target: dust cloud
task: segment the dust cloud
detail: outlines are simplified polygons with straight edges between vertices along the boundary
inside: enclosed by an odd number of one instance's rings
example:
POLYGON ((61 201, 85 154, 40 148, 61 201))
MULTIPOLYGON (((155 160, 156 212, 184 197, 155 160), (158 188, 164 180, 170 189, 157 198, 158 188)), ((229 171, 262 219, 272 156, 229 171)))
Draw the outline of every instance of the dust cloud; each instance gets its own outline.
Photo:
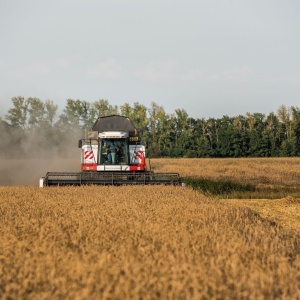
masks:
POLYGON ((6 135, 5 141, 3 141, 0 153, 0 185, 10 186, 23 185, 38 186, 40 178, 45 176, 47 172, 79 172, 81 165, 81 149, 78 148, 78 140, 83 138, 82 132, 78 132, 67 135, 58 143, 45 138, 41 139, 40 136, 33 132, 20 142, 13 143, 13 137, 6 135))
POLYGON ((44 177, 47 172, 57 171, 58 172, 80 172, 80 156, 76 159, 25 159, 4 159, 6 160, 0 159, 0 185, 25 185, 38 186, 39 182, 39 178, 44 177))

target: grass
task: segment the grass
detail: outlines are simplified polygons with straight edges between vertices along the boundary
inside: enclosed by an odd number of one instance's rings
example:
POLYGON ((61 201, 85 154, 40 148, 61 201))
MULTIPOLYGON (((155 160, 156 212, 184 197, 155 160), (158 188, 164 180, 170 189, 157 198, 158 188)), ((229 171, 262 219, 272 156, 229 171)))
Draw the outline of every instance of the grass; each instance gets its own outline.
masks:
POLYGON ((222 180, 218 181, 205 178, 199 178, 187 177, 182 180, 186 185, 191 187, 194 189, 199 190, 206 194, 211 195, 228 195, 234 192, 251 192, 255 191, 255 187, 253 185, 249 184, 245 185, 243 184, 237 183, 227 180, 226 181, 222 180))
POLYGON ((213 196, 218 198, 237 199, 277 199, 286 197, 290 196, 291 197, 300 198, 300 187, 273 187, 275 186, 267 187, 262 186, 258 187, 251 184, 243 184, 235 182, 228 180, 214 180, 207 178, 202 178, 186 177, 182 179, 182 182, 194 189, 202 192, 208 196, 213 196))

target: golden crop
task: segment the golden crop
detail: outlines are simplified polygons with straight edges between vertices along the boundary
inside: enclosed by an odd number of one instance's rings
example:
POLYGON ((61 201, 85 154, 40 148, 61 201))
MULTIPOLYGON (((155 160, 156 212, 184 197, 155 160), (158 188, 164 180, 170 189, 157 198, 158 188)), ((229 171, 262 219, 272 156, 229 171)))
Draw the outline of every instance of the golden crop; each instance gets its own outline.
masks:
MULTIPOLYGON (((189 159, 185 158, 175 159, 151 159, 151 164, 154 169, 159 172, 179 172, 182 177, 189 176, 194 177, 209 178, 215 180, 228 180, 245 184, 251 184, 255 186, 262 187, 268 186, 273 187, 286 187, 299 190, 300 178, 300 157, 294 157, 292 158, 226 158, 222 159, 218 158, 211 158, 189 159)), ((300 233, 300 209, 299 205, 300 199, 294 199, 288 196, 286 199, 268 200, 241 200, 227 199, 220 202, 237 206, 247 207, 259 213, 262 217, 280 224, 285 230, 300 233)))
POLYGON ((221 203, 226 203, 227 205, 231 205, 241 207, 246 207, 260 214, 263 218, 272 222, 275 222, 283 228, 288 232, 293 232, 299 235, 300 231, 300 199, 289 196, 288 197, 280 199, 271 200, 267 199, 258 199, 244 200, 228 199, 220 200, 221 203))
POLYGON ((193 159, 189 158, 171 159, 151 159, 150 163, 154 170, 158 172, 178 172, 182 176, 187 176, 200 177, 221 180, 230 180, 246 184, 249 183, 260 186, 299 186, 300 180, 300 157, 295 158, 214 158, 197 158, 193 159))
MULTIPOLYGON (((0 187, 0 299, 300 299, 300 248, 299 235, 286 233, 280 226, 265 220, 246 207, 237 207, 206 197, 199 193, 188 188, 165 186, 135 186, 113 187, 90 186, 82 187, 44 188, 21 186, 17 187, 0 187)), ((191 166, 193 173, 194 160, 191 166)))

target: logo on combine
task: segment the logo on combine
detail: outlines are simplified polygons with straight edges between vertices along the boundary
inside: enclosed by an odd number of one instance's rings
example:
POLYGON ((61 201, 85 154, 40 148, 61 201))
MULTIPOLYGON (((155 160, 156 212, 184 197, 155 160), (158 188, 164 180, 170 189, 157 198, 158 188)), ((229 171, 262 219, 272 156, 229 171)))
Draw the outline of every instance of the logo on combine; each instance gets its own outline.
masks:
POLYGON ((85 160, 92 160, 94 157, 93 151, 86 150, 84 153, 84 156, 85 160))

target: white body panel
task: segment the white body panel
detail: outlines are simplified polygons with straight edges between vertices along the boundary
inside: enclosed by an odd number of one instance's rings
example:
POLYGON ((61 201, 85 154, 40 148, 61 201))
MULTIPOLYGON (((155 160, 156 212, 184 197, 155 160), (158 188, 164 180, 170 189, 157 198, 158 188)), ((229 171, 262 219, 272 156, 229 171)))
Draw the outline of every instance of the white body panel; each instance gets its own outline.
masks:
POLYGON ((131 164, 141 164, 142 162, 142 157, 145 157, 145 146, 141 145, 129 145, 130 163, 131 164))
POLYGON ((129 165, 98 165, 97 167, 97 171, 129 171, 130 169, 129 165))
POLYGON ((99 135, 100 138, 110 139, 119 138, 124 138, 128 137, 128 133, 127 132, 119 131, 110 131, 108 132, 100 132, 99 135))
POLYGON ((83 145, 82 148, 83 153, 82 154, 82 163, 85 164, 96 164, 97 162, 98 149, 98 145, 83 145))
POLYGON ((43 177, 39 179, 39 187, 41 187, 42 188, 44 184, 44 177, 43 177))

